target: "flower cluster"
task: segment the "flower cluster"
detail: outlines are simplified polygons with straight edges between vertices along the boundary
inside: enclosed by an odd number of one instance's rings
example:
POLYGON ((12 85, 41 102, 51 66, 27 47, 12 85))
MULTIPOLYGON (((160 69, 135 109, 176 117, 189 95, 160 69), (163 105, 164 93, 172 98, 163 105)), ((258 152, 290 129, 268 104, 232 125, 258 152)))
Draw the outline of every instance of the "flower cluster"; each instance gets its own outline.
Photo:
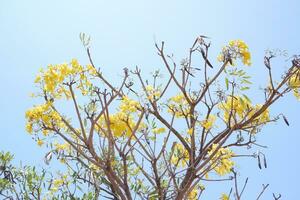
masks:
MULTIPOLYGON (((40 131, 41 128, 43 128, 43 134, 47 136, 48 132, 47 129, 61 128, 65 128, 65 124, 61 121, 61 117, 56 111, 51 108, 52 103, 50 102, 46 102, 46 103, 41 105, 35 106, 27 111, 25 115, 27 121, 26 128, 27 132, 31 133, 40 131)), ((41 142, 37 142, 41 145, 42 145, 41 142)))
MULTIPOLYGON (((108 118, 103 116, 101 116, 98 122, 98 123, 101 128, 97 130, 103 133, 104 130, 107 134, 110 130, 114 136, 117 137, 123 136, 130 137, 132 133, 132 131, 136 125, 135 121, 134 120, 134 115, 141 107, 140 103, 125 96, 122 99, 117 112, 114 114, 110 114, 108 118)), ((139 128, 143 125, 141 124, 139 128)))
POLYGON ((54 98, 59 98, 65 96, 68 100, 71 96, 71 92, 70 94, 69 88, 66 88, 66 83, 76 83, 76 87, 81 90, 81 94, 85 95, 88 93, 89 89, 92 85, 88 78, 88 75, 96 76, 97 72, 95 68, 90 65, 84 66, 80 65, 76 59, 74 59, 68 64, 66 63, 54 65, 49 65, 46 70, 41 69, 35 80, 35 83, 40 85, 45 92, 50 95, 54 98))
POLYGON ((131 136, 132 132, 132 130, 135 126, 135 124, 132 117, 121 112, 117 112, 117 113, 109 115, 109 119, 107 119, 103 116, 99 119, 98 123, 101 128, 99 131, 103 133, 103 132, 108 133, 110 130, 115 137, 126 136, 128 137, 131 136))
POLYGON ((229 196, 227 194, 223 193, 222 192, 220 199, 221 200, 229 200, 229 196))
MULTIPOLYGON (((224 62, 227 60, 225 59, 231 58, 232 60, 241 59, 242 63, 249 66, 251 65, 251 55, 249 51, 249 49, 247 45, 244 41, 240 40, 231 40, 227 46, 223 47, 222 51, 218 57, 218 59, 220 62, 224 62)), ((233 65, 233 63, 229 63, 232 65, 233 65)))
POLYGON ((197 188, 194 188, 188 195, 187 200, 197 200, 198 198, 198 192, 197 188))
MULTIPOLYGON (((261 109, 262 105, 260 104, 255 105, 251 105, 251 103, 247 98, 239 96, 228 96, 225 102, 220 104, 219 103, 219 108, 224 111, 224 120, 228 122, 230 117, 231 123, 233 123, 234 124, 240 120, 246 120, 251 118, 257 111, 261 109)), ((267 123, 270 119, 269 115, 269 111, 267 109, 254 119, 252 121, 252 125, 261 125, 267 123)))
POLYGON ((294 95, 299 101, 300 99, 300 69, 297 70, 299 71, 297 71, 293 74, 289 80, 289 82, 288 83, 290 88, 292 88, 294 95))
POLYGON ((62 187, 63 187, 64 184, 68 185, 69 183, 69 181, 67 179, 67 175, 61 175, 61 178, 54 179, 52 182, 50 190, 52 194, 52 195, 56 192, 62 187))
POLYGON ((137 110, 141 108, 141 107, 140 103, 127 97, 128 96, 124 96, 122 99, 121 103, 119 107, 119 109, 120 111, 128 114, 132 113, 137 112, 137 110))
POLYGON ((217 144, 213 144, 211 149, 208 153, 209 156, 213 154, 214 154, 214 155, 210 161, 212 168, 218 175, 222 176, 227 174, 231 172, 232 167, 234 166, 234 162, 231 159, 234 154, 229 148, 219 148, 216 153, 215 152, 219 145, 217 144))
POLYGON ((175 165, 175 166, 179 166, 183 167, 187 165, 189 158, 189 154, 187 150, 186 150, 182 144, 176 143, 173 150, 171 159, 171 163, 175 165))
POLYGON ((156 100, 160 97, 161 93, 159 89, 152 88, 154 87, 151 85, 147 85, 145 89, 146 89, 147 99, 151 101, 155 101, 156 100))
POLYGON ((182 117, 185 117, 189 115, 190 107, 185 97, 182 93, 181 93, 177 95, 172 97, 168 100, 168 112, 176 115, 174 116, 178 118, 182 117))
POLYGON ((208 118, 200 122, 201 126, 208 130, 211 129, 215 122, 216 118, 217 117, 213 115, 209 115, 208 118))
POLYGON ((53 148, 57 151, 62 151, 66 150, 70 151, 71 150, 71 146, 67 143, 62 144, 56 143, 54 143, 54 147, 56 148, 53 148))

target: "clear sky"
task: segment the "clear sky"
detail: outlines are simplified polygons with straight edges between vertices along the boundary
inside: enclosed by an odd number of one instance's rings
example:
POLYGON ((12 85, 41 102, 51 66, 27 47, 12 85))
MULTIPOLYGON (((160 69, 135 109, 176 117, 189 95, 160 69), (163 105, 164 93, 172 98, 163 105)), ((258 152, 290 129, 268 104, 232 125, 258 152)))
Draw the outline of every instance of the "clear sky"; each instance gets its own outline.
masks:
MULTIPOLYGON (((155 52, 154 39, 166 41, 168 51, 173 53, 178 61, 184 57, 189 47, 197 35, 202 34, 210 36, 213 43, 212 48, 217 53, 226 42, 232 39, 242 39, 248 43, 253 57, 253 64, 250 70, 256 84, 254 88, 258 90, 261 82, 267 79, 263 62, 264 50, 269 48, 287 50, 290 55, 300 54, 300 43, 299 14, 300 0, 254 0, 250 1, 232 0, 213 0, 209 1, 197 0, 159 0, 147 1, 143 0, 111 1, 97 0, 68 0, 34 1, 0 0, 0 89, 1 93, 0 104, 0 150, 15 152, 16 160, 22 160, 26 163, 38 165, 42 165, 42 159, 46 150, 38 147, 24 129, 24 112, 36 102, 28 96, 34 89, 33 83, 34 77, 40 68, 52 63, 61 63, 77 57, 81 63, 87 63, 87 57, 78 36, 81 31, 92 35, 92 50, 95 57, 95 61, 104 71, 112 82, 118 78, 123 67, 133 68, 136 64, 146 71, 155 68, 163 67, 155 52)), ((297 115, 300 111, 300 104, 290 95, 273 107, 272 114, 284 113, 289 119, 291 126, 287 127, 284 123, 277 123, 266 128, 257 136, 261 143, 270 147, 265 152, 267 156, 269 167, 264 170, 258 170, 255 160, 239 163, 239 170, 250 177, 247 193, 252 197, 259 192, 263 183, 271 183, 264 199, 271 199, 272 192, 281 193, 284 199, 292 200, 299 199, 299 179, 300 159, 298 146, 300 139, 300 121, 297 115)), ((278 71, 289 65, 288 61, 276 64, 278 71)))

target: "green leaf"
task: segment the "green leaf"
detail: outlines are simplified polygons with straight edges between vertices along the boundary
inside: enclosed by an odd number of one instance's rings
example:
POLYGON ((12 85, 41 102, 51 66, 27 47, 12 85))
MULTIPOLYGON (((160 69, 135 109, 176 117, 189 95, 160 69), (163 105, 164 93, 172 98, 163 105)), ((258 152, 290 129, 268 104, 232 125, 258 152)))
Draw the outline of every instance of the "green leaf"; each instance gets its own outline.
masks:
POLYGON ((229 83, 228 78, 225 78, 226 89, 228 90, 229 88, 229 83))
POLYGON ((243 76, 244 79, 248 79, 252 77, 250 76, 243 76))
POLYGON ((244 78, 241 82, 242 83, 251 84, 253 83, 245 79, 244 78))
POLYGON ((239 98, 240 103, 243 105, 245 104, 245 103, 243 99, 244 98, 239 98))
POLYGON ((243 87, 239 89, 242 90, 242 91, 250 89, 249 87, 243 87))
POLYGON ((251 101, 249 97, 247 95, 243 94, 243 97, 249 101, 251 104, 251 101))
POLYGON ((84 127, 87 127, 87 119, 85 117, 83 123, 84 121, 84 127))

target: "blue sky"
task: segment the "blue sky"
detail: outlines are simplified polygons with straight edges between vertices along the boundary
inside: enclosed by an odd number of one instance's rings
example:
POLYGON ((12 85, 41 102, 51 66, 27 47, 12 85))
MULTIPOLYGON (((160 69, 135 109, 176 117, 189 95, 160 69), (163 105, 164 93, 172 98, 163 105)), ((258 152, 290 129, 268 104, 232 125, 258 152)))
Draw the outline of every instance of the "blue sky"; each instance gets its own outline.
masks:
MULTIPOLYGON (((299 26, 299 12, 300 2, 296 0, 288 0, 284 1, 276 0, 255 0, 249 1, 229 0, 225 1, 219 0, 204 1, 154 0, 150 1, 140 0, 117 1, 87 0, 18 1, 14 0, 0 0, 0 67, 1 71, 0 86, 1 95, 0 102, 0 150, 15 152, 16 160, 22 160, 26 163, 42 165, 42 158, 46 150, 38 147, 24 129, 25 120, 24 115, 25 110, 33 105, 36 101, 30 98, 29 94, 34 90, 33 81, 35 75, 41 67, 51 63, 61 63, 77 57, 81 63, 88 63, 87 57, 78 36, 81 31, 92 35, 92 50, 96 62, 112 81, 118 78, 123 67, 133 68, 136 64, 146 71, 163 66, 155 53, 154 40, 165 40, 168 52, 173 52, 177 61, 184 57, 189 47, 197 35, 202 34, 210 36, 212 40, 212 51, 216 54, 225 43, 232 39, 242 39, 248 43, 253 56, 253 64, 250 70, 257 90, 266 76, 263 60, 264 51, 268 48, 286 50, 291 55, 300 53, 299 26)), ((246 173, 250 178, 248 192, 250 196, 259 192, 262 183, 271 183, 265 199, 270 199, 271 192, 281 192, 284 199, 298 199, 297 187, 300 176, 298 172, 300 163, 298 146, 300 125, 299 120, 300 104, 291 95, 274 105, 272 112, 276 114, 283 112, 289 119, 291 126, 287 127, 284 123, 274 124, 262 130, 258 137, 261 142, 270 147, 265 151, 268 157, 269 168, 265 170, 259 170, 255 161, 240 163, 239 167, 242 173, 246 173)), ((279 58, 276 67, 279 71, 288 66, 289 62, 281 62, 279 58)))

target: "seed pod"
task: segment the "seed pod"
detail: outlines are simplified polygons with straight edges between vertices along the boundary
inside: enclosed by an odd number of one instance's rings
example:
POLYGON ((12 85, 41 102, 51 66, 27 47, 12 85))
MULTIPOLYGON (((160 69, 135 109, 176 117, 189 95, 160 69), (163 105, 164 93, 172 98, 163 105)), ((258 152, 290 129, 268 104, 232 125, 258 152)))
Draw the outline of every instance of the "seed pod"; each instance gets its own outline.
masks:
POLYGON ((52 152, 51 151, 47 153, 44 158, 44 161, 48 166, 52 158, 52 152))
POLYGON ((269 59, 266 55, 264 58, 264 63, 267 68, 270 69, 270 57, 269 59))
POLYGON ((266 157, 264 154, 264 167, 267 168, 267 164, 266 157))
POLYGON ((282 117, 283 115, 283 119, 287 126, 289 126, 290 125, 287 119, 283 114, 282 117))
POLYGON ((258 157, 258 163, 259 169, 263 169, 262 168, 260 160, 260 155, 258 155, 257 159, 258 157))
POLYGON ((202 56, 206 63, 210 68, 213 68, 212 64, 211 64, 207 58, 203 49, 202 48, 200 49, 201 51, 202 56))

